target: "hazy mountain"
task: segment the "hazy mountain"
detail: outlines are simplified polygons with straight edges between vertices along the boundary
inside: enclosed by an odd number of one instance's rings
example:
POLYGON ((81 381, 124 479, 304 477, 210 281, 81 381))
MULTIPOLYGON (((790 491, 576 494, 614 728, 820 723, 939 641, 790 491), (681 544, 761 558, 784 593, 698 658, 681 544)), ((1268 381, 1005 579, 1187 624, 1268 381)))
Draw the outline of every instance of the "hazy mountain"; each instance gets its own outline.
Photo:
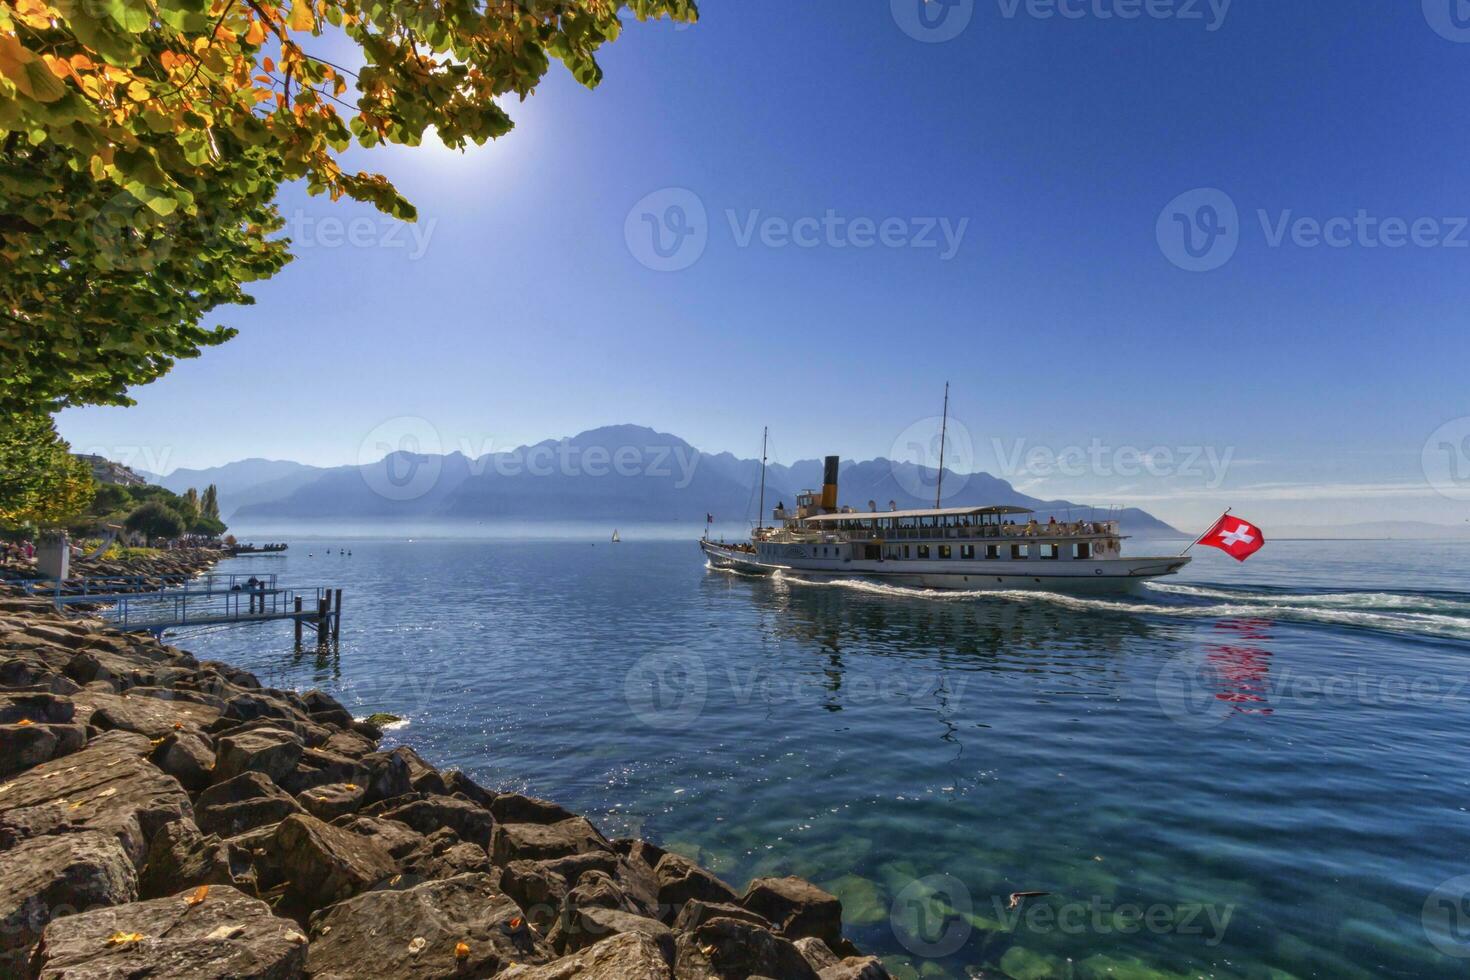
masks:
POLYGON ((147 475, 149 482, 181 494, 191 487, 202 492, 210 483, 217 487, 221 513, 227 520, 238 506, 262 501, 278 499, 324 472, 321 468, 292 461, 251 458, 216 467, 201 469, 177 469, 165 476, 147 475))
MULTIPOLYGON (((471 459, 457 452, 445 456, 396 453, 370 465, 289 471, 252 485, 231 484, 234 519, 375 518, 394 520, 533 520, 688 521, 701 525, 707 512, 723 523, 755 519, 760 462, 726 453, 702 453, 677 436, 634 425, 616 425, 471 459)), ((841 502, 863 510, 871 499, 878 509, 933 507, 936 470, 882 459, 844 462, 839 477, 841 502)), ((1088 513, 1087 505, 1042 500, 1017 492, 1009 483, 984 473, 961 474, 945 471, 943 505, 1008 504, 1036 509, 1041 517, 1088 513)), ((766 512, 780 501, 793 506, 797 492, 821 485, 822 461, 815 459, 766 467, 766 512)), ((1178 534, 1174 529, 1139 509, 1116 512, 1130 533, 1178 534)), ((218 477, 231 467, 195 472, 194 481, 215 479, 224 500, 230 499, 218 477)))

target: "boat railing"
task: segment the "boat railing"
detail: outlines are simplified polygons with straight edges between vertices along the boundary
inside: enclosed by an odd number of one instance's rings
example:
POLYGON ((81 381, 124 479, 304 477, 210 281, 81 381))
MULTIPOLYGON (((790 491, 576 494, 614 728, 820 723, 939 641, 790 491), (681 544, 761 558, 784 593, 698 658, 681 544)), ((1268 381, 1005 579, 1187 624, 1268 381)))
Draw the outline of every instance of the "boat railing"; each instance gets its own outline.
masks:
POLYGON ((831 543, 855 539, 911 540, 962 539, 1077 538, 1116 537, 1119 533, 1118 521, 1092 521, 1049 524, 1038 523, 1021 525, 983 525, 907 528, 856 528, 832 530, 802 529, 786 529, 791 540, 813 541, 821 543, 831 543))

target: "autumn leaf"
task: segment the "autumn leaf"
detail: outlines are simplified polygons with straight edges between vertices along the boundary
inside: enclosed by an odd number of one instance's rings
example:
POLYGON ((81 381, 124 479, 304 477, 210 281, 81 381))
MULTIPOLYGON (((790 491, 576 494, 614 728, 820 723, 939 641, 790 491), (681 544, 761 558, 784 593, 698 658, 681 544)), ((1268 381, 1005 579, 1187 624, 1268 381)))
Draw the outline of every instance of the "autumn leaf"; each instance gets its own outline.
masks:
POLYGON ((207 883, 196 888, 185 901, 185 904, 190 907, 196 906, 204 902, 210 892, 210 887, 207 883))
POLYGON ((108 946, 118 946, 132 944, 140 942, 146 938, 143 934, 135 932, 123 932, 119 931, 112 934, 106 941, 108 946))
POLYGON ((467 959, 471 952, 470 946, 465 942, 461 941, 456 944, 454 951, 455 958, 460 960, 467 959))
POLYGON ((292 31, 309 32, 315 27, 315 19, 309 0, 293 0, 288 25, 292 31))

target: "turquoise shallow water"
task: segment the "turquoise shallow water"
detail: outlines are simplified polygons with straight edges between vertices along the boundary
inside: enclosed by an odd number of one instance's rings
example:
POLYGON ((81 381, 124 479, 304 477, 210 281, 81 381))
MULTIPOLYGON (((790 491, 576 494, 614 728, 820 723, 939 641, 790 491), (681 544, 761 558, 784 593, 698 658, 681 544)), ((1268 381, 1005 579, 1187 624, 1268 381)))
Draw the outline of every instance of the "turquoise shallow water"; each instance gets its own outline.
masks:
MULTIPOLYGON (((340 656, 293 655, 286 625, 178 633, 177 645, 251 669, 275 685, 328 688, 360 712, 391 710, 410 722, 390 733, 442 765, 459 765, 489 785, 529 790, 585 811, 612 834, 639 833, 696 856, 737 885, 758 874, 803 874, 843 896, 851 935, 908 976, 1333 978, 1466 976, 1470 959, 1470 847, 1470 683, 1470 546, 1399 542, 1275 542, 1245 566, 1207 551, 1183 575, 1136 598, 937 594, 850 583, 811 585, 707 571, 692 541, 647 540, 626 528, 621 546, 585 540, 297 539, 286 558, 236 560, 220 570, 276 570, 289 584, 334 584, 346 592, 340 656), (1013 891, 1049 892, 1007 908, 1013 891)), ((1130 552, 1178 550, 1179 544, 1130 543, 1130 552)))

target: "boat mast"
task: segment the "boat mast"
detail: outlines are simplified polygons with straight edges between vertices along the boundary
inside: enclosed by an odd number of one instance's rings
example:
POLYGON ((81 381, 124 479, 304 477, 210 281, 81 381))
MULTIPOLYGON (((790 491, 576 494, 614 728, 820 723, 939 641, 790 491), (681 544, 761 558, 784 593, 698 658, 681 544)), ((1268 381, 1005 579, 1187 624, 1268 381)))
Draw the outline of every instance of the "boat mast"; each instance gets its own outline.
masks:
POLYGON ((935 508, 940 509, 942 497, 942 484, 944 469, 944 463, 945 445, 947 433, 947 411, 948 405, 949 383, 945 382, 941 438, 939 452, 939 467, 936 490, 936 499, 935 508))
POLYGON ((763 439, 761 465, 760 490, 757 531, 763 529, 764 495, 764 490, 767 454, 768 427, 763 427, 763 439))

